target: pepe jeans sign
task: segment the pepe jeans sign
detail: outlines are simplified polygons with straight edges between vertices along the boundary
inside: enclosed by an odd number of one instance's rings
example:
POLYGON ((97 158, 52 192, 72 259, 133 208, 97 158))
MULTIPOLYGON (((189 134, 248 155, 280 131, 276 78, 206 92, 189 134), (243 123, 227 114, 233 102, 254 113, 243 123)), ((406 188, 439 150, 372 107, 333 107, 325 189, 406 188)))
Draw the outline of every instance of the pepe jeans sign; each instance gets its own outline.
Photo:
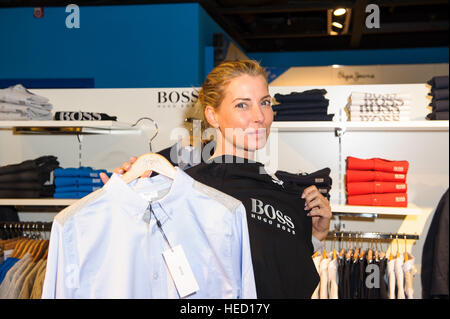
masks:
POLYGON ((185 108, 194 106, 198 98, 198 89, 194 88, 190 89, 165 89, 157 91, 156 99, 156 103, 158 108, 185 108))
POLYGON ((366 74, 356 71, 352 73, 346 73, 343 71, 339 71, 337 75, 338 79, 342 79, 346 82, 351 83, 355 83, 359 81, 364 81, 370 79, 375 80, 376 78, 375 74, 371 73, 366 73, 366 74))

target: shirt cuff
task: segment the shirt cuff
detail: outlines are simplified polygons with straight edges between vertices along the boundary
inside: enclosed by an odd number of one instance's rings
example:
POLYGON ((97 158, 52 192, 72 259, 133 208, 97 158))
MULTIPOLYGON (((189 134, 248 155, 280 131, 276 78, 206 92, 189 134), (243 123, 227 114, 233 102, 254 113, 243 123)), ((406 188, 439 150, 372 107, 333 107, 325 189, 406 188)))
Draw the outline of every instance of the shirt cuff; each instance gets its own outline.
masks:
POLYGON ((312 241, 314 252, 318 251, 323 249, 324 243, 325 242, 318 240, 313 234, 312 237, 312 241))

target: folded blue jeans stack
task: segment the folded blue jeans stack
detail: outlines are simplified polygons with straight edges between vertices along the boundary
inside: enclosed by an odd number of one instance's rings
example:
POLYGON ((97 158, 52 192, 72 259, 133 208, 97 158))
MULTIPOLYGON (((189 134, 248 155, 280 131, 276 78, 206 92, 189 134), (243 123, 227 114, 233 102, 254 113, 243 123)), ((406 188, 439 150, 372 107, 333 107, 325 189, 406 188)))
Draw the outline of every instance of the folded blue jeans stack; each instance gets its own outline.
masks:
POLYGON ((60 168, 54 170, 54 179, 55 189, 54 198, 72 198, 79 199, 102 187, 103 184, 100 178, 100 173, 105 173, 109 176, 113 175, 102 169, 96 171, 90 167, 81 167, 79 168, 60 168))

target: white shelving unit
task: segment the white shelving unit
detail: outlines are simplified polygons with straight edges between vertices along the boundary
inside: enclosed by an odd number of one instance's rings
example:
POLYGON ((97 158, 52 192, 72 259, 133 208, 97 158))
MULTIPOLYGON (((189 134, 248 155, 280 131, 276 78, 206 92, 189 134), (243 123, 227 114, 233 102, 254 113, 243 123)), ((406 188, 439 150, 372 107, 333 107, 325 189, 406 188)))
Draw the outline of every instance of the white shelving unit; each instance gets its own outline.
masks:
POLYGON ((7 130, 11 130, 19 132, 25 132, 29 134, 46 132, 73 134, 79 133, 86 134, 140 134, 139 128, 130 126, 130 124, 116 121, 51 121, 0 121, 0 129, 7 130))
POLYGON ((283 132, 300 132, 304 131, 315 132, 313 131, 324 132, 333 131, 336 129, 342 129, 349 132, 354 131, 364 131, 368 132, 373 131, 436 131, 449 132, 449 121, 427 121, 423 121, 385 122, 333 122, 335 121, 326 122, 273 122, 272 126, 272 130, 277 130, 283 132))
POLYGON ((398 215, 402 216, 413 215, 421 215, 422 209, 426 208, 421 208, 413 204, 409 203, 408 207, 403 208, 399 207, 394 207, 372 206, 361 206, 345 205, 331 204, 332 212, 334 213, 353 214, 388 215, 398 215))
MULTIPOLYGON (((359 206, 345 205, 331 204, 332 210, 333 213, 354 214, 363 214, 386 215, 421 215, 422 209, 413 204, 409 204, 407 208, 374 206, 359 206)), ((49 207, 54 206, 68 206, 79 200, 77 199, 58 199, 50 198, 28 199, 21 199, 7 198, 5 199, 0 199, 0 206, 45 206, 49 207)))

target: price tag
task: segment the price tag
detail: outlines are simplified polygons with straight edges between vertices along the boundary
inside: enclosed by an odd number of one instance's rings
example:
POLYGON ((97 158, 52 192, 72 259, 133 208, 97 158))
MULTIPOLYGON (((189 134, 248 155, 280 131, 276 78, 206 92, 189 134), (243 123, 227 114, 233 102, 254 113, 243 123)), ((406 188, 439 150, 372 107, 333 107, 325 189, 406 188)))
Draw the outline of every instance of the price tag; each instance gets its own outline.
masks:
POLYGON ((183 249, 180 244, 172 249, 169 249, 163 252, 163 256, 172 278, 174 282, 178 292, 181 298, 183 298, 194 293, 199 290, 199 287, 191 268, 186 257, 183 249))

